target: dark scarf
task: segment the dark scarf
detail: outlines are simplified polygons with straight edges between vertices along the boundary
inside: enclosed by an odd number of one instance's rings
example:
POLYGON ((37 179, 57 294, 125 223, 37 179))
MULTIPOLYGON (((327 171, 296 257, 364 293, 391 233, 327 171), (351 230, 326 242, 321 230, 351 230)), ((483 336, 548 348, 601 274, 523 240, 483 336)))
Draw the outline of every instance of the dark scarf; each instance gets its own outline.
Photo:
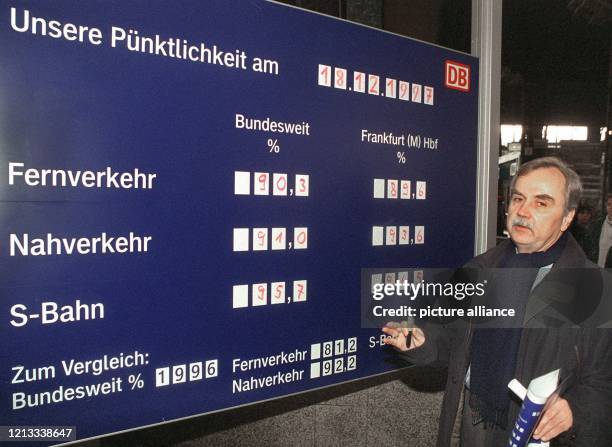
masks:
MULTIPOLYGON (((473 423, 484 420, 485 424, 494 424, 506 429, 507 417, 510 401, 510 394, 507 385, 514 378, 517 356, 523 328, 514 328, 478 328, 474 330, 471 343, 470 366, 470 398, 469 405, 473 412, 473 423)), ((505 268, 503 272, 497 271, 495 289, 491 292, 493 296, 489 297, 493 302, 504 303, 504 307, 512 307, 516 309, 518 325, 522 325, 525 310, 531 290, 539 269, 557 261, 566 245, 567 237, 565 232, 556 243, 545 252, 538 252, 529 254, 517 253, 514 244, 510 244, 497 267, 505 268)))

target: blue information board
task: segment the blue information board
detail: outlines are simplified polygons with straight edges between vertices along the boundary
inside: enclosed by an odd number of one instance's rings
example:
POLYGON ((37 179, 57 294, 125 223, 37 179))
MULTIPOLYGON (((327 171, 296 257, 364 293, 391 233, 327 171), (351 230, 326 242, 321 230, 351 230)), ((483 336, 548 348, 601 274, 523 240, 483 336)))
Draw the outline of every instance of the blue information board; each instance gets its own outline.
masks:
POLYGON ((260 1, 1 1, 0 6, 0 375, 0 426, 72 426, 83 439, 260 401, 389 371, 388 354, 379 344, 379 331, 360 327, 360 271, 367 267, 446 267, 461 264, 472 256, 474 241, 478 62, 468 55, 275 3, 260 1))

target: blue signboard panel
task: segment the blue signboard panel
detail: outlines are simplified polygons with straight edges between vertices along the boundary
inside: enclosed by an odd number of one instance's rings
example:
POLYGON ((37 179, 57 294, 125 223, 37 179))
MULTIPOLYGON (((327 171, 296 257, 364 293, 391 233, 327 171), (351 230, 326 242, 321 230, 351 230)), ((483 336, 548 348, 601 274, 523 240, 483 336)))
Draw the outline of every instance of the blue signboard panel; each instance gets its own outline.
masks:
POLYGON ((378 331, 360 327, 360 272, 365 267, 442 267, 459 265, 473 255, 475 203, 478 60, 467 55, 283 5, 261 1, 0 1, 0 366, 0 426, 73 426, 81 439, 237 406, 389 371, 388 354, 377 343, 378 331))

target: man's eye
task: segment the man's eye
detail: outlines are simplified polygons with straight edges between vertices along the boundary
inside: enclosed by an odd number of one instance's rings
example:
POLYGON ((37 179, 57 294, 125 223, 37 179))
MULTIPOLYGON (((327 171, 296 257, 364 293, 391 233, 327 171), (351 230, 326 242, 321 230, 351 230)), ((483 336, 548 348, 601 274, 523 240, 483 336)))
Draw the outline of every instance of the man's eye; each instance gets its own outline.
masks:
POLYGON ((521 197, 517 196, 516 196, 512 198, 512 202, 517 203, 521 201, 522 199, 521 197))
POLYGON ((546 202, 540 201, 537 202, 538 207, 545 207, 547 206, 546 202))

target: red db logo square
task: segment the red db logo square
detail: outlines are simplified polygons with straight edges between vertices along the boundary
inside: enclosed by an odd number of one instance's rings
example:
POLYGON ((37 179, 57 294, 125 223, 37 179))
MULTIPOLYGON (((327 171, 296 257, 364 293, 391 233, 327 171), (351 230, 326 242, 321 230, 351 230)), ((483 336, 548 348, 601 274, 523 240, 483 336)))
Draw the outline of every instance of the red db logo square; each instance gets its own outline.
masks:
POLYGON ((458 90, 464 92, 470 92, 470 67, 471 66, 448 60, 445 63, 445 86, 448 88, 458 90))

